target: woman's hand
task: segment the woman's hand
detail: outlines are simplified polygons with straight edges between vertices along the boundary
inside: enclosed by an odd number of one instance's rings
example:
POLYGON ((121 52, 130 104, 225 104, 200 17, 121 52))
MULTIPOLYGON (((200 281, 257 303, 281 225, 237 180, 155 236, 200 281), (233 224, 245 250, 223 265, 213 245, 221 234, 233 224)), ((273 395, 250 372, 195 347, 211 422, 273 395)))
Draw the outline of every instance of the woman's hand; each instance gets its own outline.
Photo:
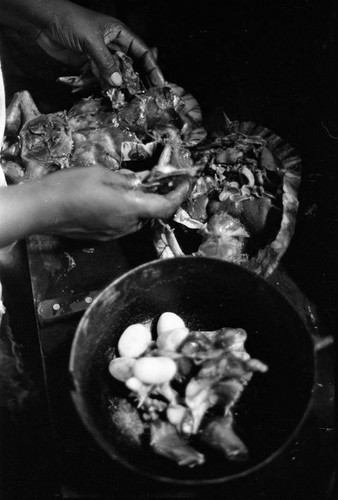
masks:
POLYGON ((113 51, 121 50, 132 58, 136 66, 144 75, 150 85, 159 86, 164 85, 164 79, 152 52, 142 40, 118 19, 93 11, 75 4, 67 0, 1 0, 0 5, 0 22, 25 32, 35 38, 37 42, 48 54, 66 64, 77 66, 82 65, 89 59, 91 61, 93 72, 108 86, 119 86, 122 82, 118 64, 114 57, 113 51))
POLYGON ((64 9, 58 7, 58 15, 50 18, 48 23, 42 30, 37 39, 37 43, 50 55, 69 64, 78 63, 79 57, 88 56, 92 63, 94 73, 103 79, 105 83, 111 86, 119 86, 122 82, 118 64, 112 53, 117 50, 121 50, 133 59, 135 66, 140 68, 151 85, 164 85, 164 78, 151 51, 142 40, 125 25, 117 19, 67 2, 64 9))
POLYGON ((113 172, 103 167, 85 167, 59 171, 48 175, 40 180, 18 185, 1 188, 0 205, 0 247, 5 246, 18 239, 22 239, 32 234, 55 234, 78 239, 94 239, 103 241, 117 238, 134 232, 140 229, 146 220, 153 218, 168 218, 176 211, 188 194, 190 186, 188 181, 184 181, 174 190, 165 195, 146 193, 136 187, 140 182, 136 175, 127 175, 113 172))

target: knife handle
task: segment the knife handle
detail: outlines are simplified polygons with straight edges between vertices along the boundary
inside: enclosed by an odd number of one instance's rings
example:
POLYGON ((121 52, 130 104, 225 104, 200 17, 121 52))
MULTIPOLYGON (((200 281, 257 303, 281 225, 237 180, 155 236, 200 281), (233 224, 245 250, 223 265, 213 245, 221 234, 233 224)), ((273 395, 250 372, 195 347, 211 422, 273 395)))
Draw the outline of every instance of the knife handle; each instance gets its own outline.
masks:
POLYGON ((41 301, 37 306, 37 314, 39 323, 43 326, 44 325, 60 321, 66 320, 82 313, 88 308, 94 299, 99 293, 101 291, 91 291, 86 294, 82 293, 77 295, 63 297, 41 301))

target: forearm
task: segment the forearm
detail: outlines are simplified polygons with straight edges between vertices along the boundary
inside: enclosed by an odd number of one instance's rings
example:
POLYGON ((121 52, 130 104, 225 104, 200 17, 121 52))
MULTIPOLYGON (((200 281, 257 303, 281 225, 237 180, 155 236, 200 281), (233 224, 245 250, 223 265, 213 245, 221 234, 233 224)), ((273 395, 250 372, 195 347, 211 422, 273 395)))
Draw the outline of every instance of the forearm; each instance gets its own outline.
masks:
POLYGON ((43 233, 54 227, 58 221, 58 205, 56 200, 51 192, 41 189, 40 182, 34 182, 15 186, 1 187, 0 190, 0 248, 4 247, 17 240, 23 239, 31 234, 39 233, 43 233))

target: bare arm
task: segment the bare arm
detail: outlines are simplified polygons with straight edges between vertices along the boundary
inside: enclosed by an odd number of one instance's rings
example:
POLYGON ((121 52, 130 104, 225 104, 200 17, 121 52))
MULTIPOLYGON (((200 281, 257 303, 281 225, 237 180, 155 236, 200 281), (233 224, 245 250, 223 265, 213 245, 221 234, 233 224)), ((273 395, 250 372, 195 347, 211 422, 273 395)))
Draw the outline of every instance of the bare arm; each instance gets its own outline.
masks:
POLYGON ((28 184, 8 187, 0 187, 0 248, 7 246, 13 242, 24 238, 31 234, 35 233, 38 229, 44 225, 42 216, 46 217, 46 212, 42 212, 42 204, 38 187, 38 183, 26 183, 28 184))
POLYGON ((66 169, 46 176, 42 180, 0 188, 0 247, 4 247, 16 240, 24 238, 31 234, 56 234, 78 239, 89 238, 103 241, 117 238, 138 231, 147 219, 156 218, 168 218, 175 212, 187 196, 189 189, 189 181, 184 181, 174 190, 165 195, 143 192, 135 188, 135 179, 102 167, 66 169))

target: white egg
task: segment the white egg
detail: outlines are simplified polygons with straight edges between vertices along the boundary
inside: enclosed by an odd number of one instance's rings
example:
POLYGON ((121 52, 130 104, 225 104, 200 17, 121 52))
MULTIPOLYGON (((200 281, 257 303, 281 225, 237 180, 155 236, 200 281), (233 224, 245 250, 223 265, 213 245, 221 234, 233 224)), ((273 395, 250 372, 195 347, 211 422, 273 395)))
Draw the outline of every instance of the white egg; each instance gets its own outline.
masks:
POLYGON ((118 351, 121 357, 122 356, 135 358, 144 353, 151 341, 151 330, 140 323, 138 323, 129 326, 123 333, 120 338, 118 342, 118 351))
POLYGON ((111 360, 108 368, 111 375, 116 379, 123 382, 127 380, 132 376, 133 372, 133 366, 135 362, 135 358, 127 357, 118 357, 111 360))
POLYGON ((157 324, 157 335, 159 336, 163 334, 161 333, 179 328, 184 328, 185 324, 182 318, 181 318, 176 314, 172 312, 164 312, 159 318, 157 324))
POLYGON ((167 406, 166 415, 169 422, 170 423, 180 429, 182 425, 182 423, 186 417, 189 410, 188 408, 182 405, 173 403, 167 406))
POLYGON ((132 391, 136 393, 140 393, 145 386, 143 384, 139 379, 133 376, 132 376, 125 382, 126 386, 127 387, 132 391))
POLYGON ((163 332, 157 339, 157 345, 159 349, 166 351, 176 352, 182 343, 189 334, 189 329, 184 327, 176 328, 175 329, 163 332))
POLYGON ((137 359, 135 363, 133 368, 134 376, 142 382, 146 384, 162 384, 171 380, 175 376, 177 368, 175 362, 171 358, 163 356, 153 357, 144 357, 137 359))

